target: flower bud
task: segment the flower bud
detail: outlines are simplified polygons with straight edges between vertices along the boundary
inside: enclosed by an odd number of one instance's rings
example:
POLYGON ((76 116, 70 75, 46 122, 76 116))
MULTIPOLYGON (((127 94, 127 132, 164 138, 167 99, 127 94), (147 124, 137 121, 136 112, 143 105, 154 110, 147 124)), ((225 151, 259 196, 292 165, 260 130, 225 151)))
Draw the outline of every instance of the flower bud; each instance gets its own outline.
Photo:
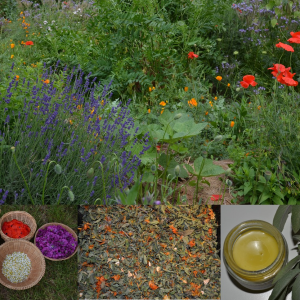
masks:
POLYGON ((240 88, 236 88, 236 91, 239 92, 240 90, 240 88))
POLYGON ((265 171, 264 176, 267 182, 268 181, 271 179, 272 174, 273 173, 269 171, 265 171))
POLYGON ((234 55, 238 55, 240 53, 238 51, 234 51, 233 53, 234 55))
POLYGON ((15 152, 15 147, 11 147, 11 150, 14 155, 15 152))
POLYGON ((174 120, 178 119, 182 117, 182 113, 179 113, 175 115, 174 120))
POLYGON ((152 165, 151 167, 151 171, 154 172, 156 171, 156 165, 152 165))
POLYGON ((177 165, 174 170, 175 171, 175 175, 178 177, 180 173, 180 167, 181 166, 177 165))
POLYGON ((87 177, 90 178, 92 178, 94 175, 94 168, 93 167, 89 169, 87 173, 87 177))
POLYGON ((73 202, 75 198, 74 193, 70 190, 68 191, 68 195, 70 199, 70 201, 72 201, 73 202))
POLYGON ((57 174, 61 174, 62 173, 62 169, 60 165, 58 164, 57 163, 54 167, 54 170, 57 174))
POLYGON ((232 170, 230 169, 232 168, 227 168, 229 169, 225 170, 225 174, 226 176, 230 175, 232 170))
POLYGON ((229 186, 233 186, 231 185, 233 184, 231 180, 227 179, 226 179, 225 183, 229 186))
POLYGON ((128 195, 130 190, 127 186, 124 190, 125 194, 128 195))
POLYGON ((221 41, 223 40, 220 38, 215 39, 220 42, 221 41))
POLYGON ((223 136, 221 135, 217 135, 214 139, 214 141, 218 142, 222 140, 223 138, 223 136))

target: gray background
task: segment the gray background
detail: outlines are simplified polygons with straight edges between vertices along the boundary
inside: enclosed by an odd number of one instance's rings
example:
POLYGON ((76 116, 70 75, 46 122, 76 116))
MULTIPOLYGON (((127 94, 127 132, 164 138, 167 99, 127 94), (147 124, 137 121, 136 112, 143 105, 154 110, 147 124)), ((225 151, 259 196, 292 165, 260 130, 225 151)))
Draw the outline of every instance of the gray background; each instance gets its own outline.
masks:
MULTIPOLYGON (((277 205, 255 206, 246 205, 232 205, 228 206, 222 205, 221 208, 221 250, 222 251, 225 238, 232 228, 244 221, 257 219, 258 220, 262 220, 272 224, 274 216, 278 207, 277 205)), ((219 254, 222 255, 221 262, 221 300, 267 300, 273 290, 271 290, 264 292, 257 291, 253 292, 247 290, 233 282, 229 276, 223 261, 223 256, 222 252, 219 254)), ((287 242, 289 251, 288 254, 288 261, 295 257, 296 257, 298 253, 297 250, 291 250, 295 247, 295 243, 292 238, 291 218, 291 214, 289 214, 288 218, 283 230, 283 234, 287 242)), ((286 299, 287 300, 291 300, 291 292, 286 299)))

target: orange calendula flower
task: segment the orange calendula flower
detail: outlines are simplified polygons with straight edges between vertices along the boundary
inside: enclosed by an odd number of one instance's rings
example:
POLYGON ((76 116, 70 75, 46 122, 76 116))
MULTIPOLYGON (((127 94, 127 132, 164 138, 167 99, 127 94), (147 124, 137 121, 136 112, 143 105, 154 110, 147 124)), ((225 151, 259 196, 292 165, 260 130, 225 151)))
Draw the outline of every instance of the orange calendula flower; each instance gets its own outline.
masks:
POLYGON ((152 90, 151 86, 150 88, 149 86, 149 92, 153 91, 152 90))
POLYGON ((213 105, 212 101, 209 101, 209 103, 211 106, 212 108, 213 106, 213 105))
POLYGON ((188 87, 184 87, 184 91, 187 92, 188 91, 188 87))
POLYGON ((165 101, 161 101, 159 104, 159 105, 164 106, 166 106, 166 102, 165 101))
POLYGON ((214 100, 217 100, 217 97, 214 97, 214 100))
POLYGON ((228 83, 227 86, 230 87, 230 83, 228 83))
POLYGON ((148 113, 152 112, 150 111, 152 110, 148 109, 148 113))
POLYGON ((16 45, 12 43, 10 46, 11 46, 11 48, 12 50, 15 46, 16 45))
POLYGON ((197 107, 198 103, 197 105, 197 102, 195 98, 193 98, 189 101, 188 102, 189 106, 193 106, 197 107))
POLYGON ((173 233, 177 234, 178 233, 178 229, 176 228, 172 225, 170 225, 169 228, 171 229, 173 233))
POLYGON ((17 75, 15 76, 17 81, 19 80, 19 75, 17 75))
POLYGON ((231 120, 230 127, 234 127, 235 122, 233 120, 232 122, 231 120))
POLYGON ((221 76, 217 76, 216 78, 219 82, 220 80, 221 82, 222 78, 221 76))
POLYGON ((11 59, 15 58, 14 57, 14 55, 11 55, 11 59))
POLYGON ((51 82, 49 81, 51 80, 47 79, 43 81, 45 84, 49 84, 51 82))
POLYGON ((155 87, 152 87, 152 90, 155 90, 155 87))
POLYGON ((192 240, 187 244, 191 247, 194 247, 195 245, 195 239, 194 239, 192 240))
POLYGON ((205 115, 208 115, 208 112, 206 110, 205 115))
POLYGON ((155 290, 159 288, 157 287, 159 286, 155 285, 156 284, 152 281, 149 282, 149 287, 153 290, 155 290))
POLYGON ((161 114, 163 114, 164 110, 163 108, 161 111, 161 114))
POLYGON ((257 109, 260 110, 261 108, 261 106, 258 106, 257 109))

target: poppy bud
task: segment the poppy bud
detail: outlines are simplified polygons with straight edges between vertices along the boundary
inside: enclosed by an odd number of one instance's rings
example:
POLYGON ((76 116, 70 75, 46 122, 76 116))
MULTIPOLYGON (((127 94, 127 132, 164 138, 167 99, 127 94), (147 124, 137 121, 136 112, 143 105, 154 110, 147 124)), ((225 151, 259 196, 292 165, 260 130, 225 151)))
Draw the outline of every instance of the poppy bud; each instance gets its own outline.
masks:
POLYGON ((178 114, 176 114, 174 118, 174 120, 178 119, 182 117, 182 114, 180 113, 178 114))
POLYGON ((215 39, 220 42, 221 41, 223 40, 220 38, 215 39))
POLYGON ((90 168, 87 173, 87 177, 90 178, 92 178, 94 175, 94 168, 90 168))
POLYGON ((156 165, 152 165, 151 167, 151 171, 154 172, 156 171, 156 165))
POLYGON ((68 192, 68 195, 71 201, 73 202, 75 198, 74 194, 70 189, 68 192))
POLYGON ((236 91, 239 92, 240 90, 240 88, 236 88, 236 91))
POLYGON ((175 171, 175 175, 178 177, 180 173, 180 167, 181 166, 177 165, 174 170, 175 171))
POLYGON ((221 135, 217 135, 214 139, 214 141, 218 142, 222 140, 223 138, 223 136, 221 135))
POLYGON ((234 55, 238 55, 240 53, 238 51, 234 51, 233 53, 234 55))
POLYGON ((229 169, 225 170, 225 174, 226 176, 230 175, 232 170, 230 169, 232 168, 227 168, 229 169))
POLYGON ((228 186, 232 186, 232 181, 228 179, 225 180, 227 181, 225 181, 228 186))
POLYGON ((265 171, 264 176, 267 182, 268 181, 271 179, 272 174, 273 173, 269 171, 265 171))
POLYGON ((60 165, 58 164, 57 163, 54 167, 54 170, 57 174, 61 174, 62 173, 62 169, 60 165))
POLYGON ((14 155, 15 152, 15 147, 11 147, 11 150, 14 155))

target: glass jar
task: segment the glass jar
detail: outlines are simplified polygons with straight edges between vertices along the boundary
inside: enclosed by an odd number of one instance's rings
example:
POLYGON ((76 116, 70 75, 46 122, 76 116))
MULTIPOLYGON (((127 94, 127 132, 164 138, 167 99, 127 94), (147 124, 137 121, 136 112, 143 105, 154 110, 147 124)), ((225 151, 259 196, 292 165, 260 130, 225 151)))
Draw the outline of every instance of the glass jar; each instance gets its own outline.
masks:
POLYGON ((271 283, 280 270, 286 263, 288 259, 288 249, 286 241, 284 237, 278 229, 272 225, 264 221, 256 220, 250 220, 239 224, 230 231, 225 240, 223 247, 223 253, 224 263, 229 274, 239 283, 243 286, 251 290, 264 290, 269 289, 274 285, 271 283), (251 271, 245 270, 239 267, 234 259, 233 252, 234 244, 240 237, 246 233, 257 230, 264 232, 274 238, 278 246, 278 254, 274 261, 268 266, 260 270, 251 271))

